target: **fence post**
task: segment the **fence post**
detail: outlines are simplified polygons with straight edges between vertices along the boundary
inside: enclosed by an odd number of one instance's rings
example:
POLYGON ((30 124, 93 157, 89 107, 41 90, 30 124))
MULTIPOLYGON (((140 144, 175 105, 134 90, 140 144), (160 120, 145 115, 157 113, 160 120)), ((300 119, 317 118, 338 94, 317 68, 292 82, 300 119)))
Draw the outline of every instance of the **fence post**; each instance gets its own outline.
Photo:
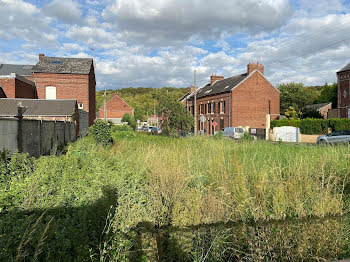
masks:
POLYGON ((27 109, 27 107, 23 107, 21 102, 19 102, 18 105, 18 110, 16 118, 18 119, 18 123, 17 138, 17 144, 18 150, 19 152, 23 152, 23 132, 22 128, 23 114, 27 109))
POLYGON ((270 127, 271 121, 271 116, 272 115, 268 114, 266 116, 266 134, 265 139, 268 140, 269 140, 270 127))

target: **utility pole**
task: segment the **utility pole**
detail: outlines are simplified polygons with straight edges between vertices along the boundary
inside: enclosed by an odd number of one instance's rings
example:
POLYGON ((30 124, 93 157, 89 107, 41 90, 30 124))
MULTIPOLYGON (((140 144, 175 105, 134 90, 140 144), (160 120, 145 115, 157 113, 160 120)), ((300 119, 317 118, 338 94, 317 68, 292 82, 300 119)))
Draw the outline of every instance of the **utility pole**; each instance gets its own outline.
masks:
POLYGON ((196 137, 197 133, 197 104, 196 106, 197 102, 196 100, 197 100, 196 90, 197 92, 196 83, 196 70, 194 70, 194 134, 196 137))
POLYGON ((107 108, 106 103, 106 89, 104 92, 104 118, 106 122, 107 120, 107 109, 106 106, 107 108))
POLYGON ((154 100, 154 116, 156 116, 156 112, 155 99, 154 100))

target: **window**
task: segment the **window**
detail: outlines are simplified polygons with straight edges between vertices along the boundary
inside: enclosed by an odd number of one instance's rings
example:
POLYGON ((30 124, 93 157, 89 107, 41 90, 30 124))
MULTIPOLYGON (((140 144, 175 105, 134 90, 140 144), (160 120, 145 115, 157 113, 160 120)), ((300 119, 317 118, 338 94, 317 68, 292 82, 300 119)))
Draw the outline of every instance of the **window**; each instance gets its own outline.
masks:
POLYGON ((208 113, 211 113, 212 112, 211 103, 208 103, 208 113))
POLYGON ((54 86, 46 86, 45 91, 46 91, 45 94, 46 99, 56 99, 56 87, 54 86))
POLYGON ((215 102, 212 102, 212 114, 214 114, 216 110, 215 106, 215 102))
POLYGON ((224 114, 225 112, 225 101, 221 101, 220 104, 220 114, 224 114))
POLYGON ((83 109, 83 103, 78 103, 78 109, 83 109))

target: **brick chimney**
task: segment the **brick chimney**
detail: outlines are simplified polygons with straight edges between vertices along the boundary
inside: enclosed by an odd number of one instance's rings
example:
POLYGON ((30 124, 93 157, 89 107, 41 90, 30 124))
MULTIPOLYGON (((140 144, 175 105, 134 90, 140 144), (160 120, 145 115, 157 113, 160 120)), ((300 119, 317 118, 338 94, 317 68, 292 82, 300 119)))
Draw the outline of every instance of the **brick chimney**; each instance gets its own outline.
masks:
POLYGON ((224 76, 217 76, 216 74, 212 74, 210 78, 211 79, 210 83, 211 85, 215 83, 217 81, 225 79, 224 78, 224 76))
POLYGON ((39 61, 43 59, 42 58, 46 55, 42 54, 39 54, 39 61))
POLYGON ((190 91, 191 94, 195 92, 195 87, 196 86, 192 85, 189 87, 190 91))
POLYGON ((247 66, 247 71, 248 75, 252 72, 257 69, 258 70, 263 74, 264 74, 264 66, 258 62, 256 64, 254 63, 249 63, 247 66))

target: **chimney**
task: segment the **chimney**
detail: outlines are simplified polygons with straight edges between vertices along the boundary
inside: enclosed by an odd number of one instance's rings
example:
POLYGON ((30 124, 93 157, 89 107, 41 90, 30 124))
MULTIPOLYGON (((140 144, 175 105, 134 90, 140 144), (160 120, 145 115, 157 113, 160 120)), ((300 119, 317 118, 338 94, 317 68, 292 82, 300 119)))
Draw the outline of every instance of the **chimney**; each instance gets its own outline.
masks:
POLYGON ((257 62, 256 64, 254 63, 250 63, 249 61, 249 64, 247 66, 247 71, 248 75, 252 72, 257 69, 258 70, 263 74, 264 74, 264 67, 261 63, 257 62))
POLYGON ((39 54, 39 61, 43 59, 42 58, 46 55, 42 54, 39 54))
POLYGON ((189 87, 190 91, 191 94, 195 92, 195 87, 196 86, 192 85, 189 87))
POLYGON ((216 74, 212 74, 210 78, 211 81, 210 82, 211 85, 215 83, 217 81, 225 79, 224 78, 224 76, 217 76, 216 74))

